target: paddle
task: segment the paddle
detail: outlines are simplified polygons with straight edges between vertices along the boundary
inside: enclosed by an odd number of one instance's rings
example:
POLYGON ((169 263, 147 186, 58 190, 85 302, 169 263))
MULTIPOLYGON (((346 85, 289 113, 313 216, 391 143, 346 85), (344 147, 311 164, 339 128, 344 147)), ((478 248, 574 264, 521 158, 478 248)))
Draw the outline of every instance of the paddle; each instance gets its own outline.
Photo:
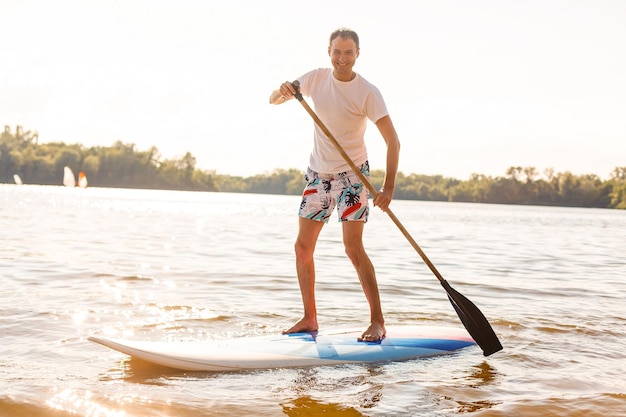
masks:
MULTIPOLYGON (((438 279, 445 290, 451 303, 468 332, 483 351, 485 357, 503 349, 501 343, 484 315, 471 301, 452 288, 435 267, 426 255, 391 210, 387 208, 386 212, 410 243, 433 273, 438 279)), ((353 162, 345 151, 304 99, 299 90, 299 83, 296 79, 292 84, 296 92, 295 96, 316 123, 325 134, 366 187, 375 199, 377 192, 367 178, 353 162)))

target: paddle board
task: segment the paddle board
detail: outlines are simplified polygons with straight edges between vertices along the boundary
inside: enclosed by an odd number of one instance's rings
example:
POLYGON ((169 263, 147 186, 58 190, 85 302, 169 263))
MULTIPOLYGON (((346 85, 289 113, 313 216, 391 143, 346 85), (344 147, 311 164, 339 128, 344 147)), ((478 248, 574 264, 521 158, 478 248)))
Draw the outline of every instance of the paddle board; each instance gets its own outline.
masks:
POLYGON ((437 327, 407 326, 397 326, 387 328, 387 337, 378 343, 356 341, 361 331, 347 330, 248 337, 220 340, 168 342, 123 340, 91 335, 88 340, 150 363, 186 371, 229 371, 313 366, 358 363, 369 363, 391 361, 403 361, 428 356, 440 355, 476 344, 464 329, 437 327))

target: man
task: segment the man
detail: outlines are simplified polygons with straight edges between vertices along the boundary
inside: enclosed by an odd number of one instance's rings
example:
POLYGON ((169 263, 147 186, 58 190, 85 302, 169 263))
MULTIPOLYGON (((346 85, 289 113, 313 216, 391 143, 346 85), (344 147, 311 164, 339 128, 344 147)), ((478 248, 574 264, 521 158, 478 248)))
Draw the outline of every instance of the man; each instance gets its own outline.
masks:
MULTIPOLYGON (((378 287, 374 268, 364 248, 362 239, 363 229, 369 213, 367 190, 336 148, 316 124, 314 132, 314 146, 306 176, 307 182, 299 212, 299 230, 295 245, 296 267, 304 308, 304 317, 284 333, 309 332, 318 330, 315 296, 314 252, 319 234, 336 206, 342 226, 343 240, 345 251, 355 268, 370 308, 370 324, 358 340, 376 342, 382 340, 386 334, 378 287)), ((400 143, 381 94, 376 87, 352 70, 360 53, 358 35, 352 30, 341 28, 331 33, 328 53, 333 67, 314 70, 298 78, 301 94, 311 97, 316 113, 363 174, 369 177, 369 167, 364 137, 367 120, 375 123, 387 145, 386 164, 386 173, 383 187, 372 202, 385 212, 392 200, 398 166, 400 143)), ((296 91, 291 82, 285 82, 270 95, 270 104, 281 104, 293 98, 296 91)))

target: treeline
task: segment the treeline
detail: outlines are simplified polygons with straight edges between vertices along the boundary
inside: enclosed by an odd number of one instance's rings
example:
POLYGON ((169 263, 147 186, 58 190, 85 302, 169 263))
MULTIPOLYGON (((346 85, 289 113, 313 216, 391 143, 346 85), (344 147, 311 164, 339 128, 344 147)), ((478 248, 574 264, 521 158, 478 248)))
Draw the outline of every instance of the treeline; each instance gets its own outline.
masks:
POLYGON ((75 172, 83 171, 87 176, 90 186, 123 188, 172 189, 219 191, 215 182, 216 174, 195 169, 196 159, 189 153, 178 160, 163 160, 157 148, 153 147, 146 151, 137 151, 134 144, 125 144, 119 141, 110 147, 95 147, 87 148, 79 144, 67 144, 60 142, 38 144, 38 133, 24 130, 19 125, 13 134, 9 126, 5 126, 4 131, 0 136, 0 182, 13 182, 13 174, 19 175, 25 184, 36 184, 49 185, 62 184, 64 166, 68 166, 75 172))
MULTIPOLYGON (((405 177, 401 172, 398 176, 395 197, 401 199, 410 199, 436 201, 494 203, 501 204, 542 205, 578 207, 626 209, 626 167, 615 168, 609 181, 603 181, 596 174, 575 175, 570 172, 557 173, 549 169, 544 172, 546 178, 540 178, 537 170, 533 167, 510 167, 503 177, 491 177, 474 173, 469 179, 464 181, 440 176, 429 176, 414 174, 405 177)), ((383 172, 377 172, 382 178, 383 172)))
MULTIPOLYGON (((108 147, 85 147, 79 144, 67 144, 60 142, 39 144, 37 132, 25 131, 19 126, 13 131, 6 125, 0 137, 0 182, 12 183, 14 174, 19 175, 24 183, 54 185, 62 183, 63 169, 67 165, 76 172, 82 171, 86 174, 90 186, 107 187, 236 192, 299 195, 304 185, 303 171, 294 169, 273 171, 269 173, 246 177, 219 175, 214 171, 196 169, 196 158, 188 152, 181 159, 163 159, 155 146, 145 151, 136 150, 134 144, 126 144, 119 141, 108 147)), ((609 180, 602 180, 596 174, 576 175, 569 172, 555 172, 549 168, 542 175, 533 167, 510 167, 503 177, 493 177, 477 174, 472 175, 467 181, 437 175, 433 176, 399 173, 396 182, 395 198, 413 200, 543 205, 626 209, 626 166, 615 168, 609 180)), ((378 189, 383 183, 384 171, 376 170, 371 173, 372 184, 378 189)))

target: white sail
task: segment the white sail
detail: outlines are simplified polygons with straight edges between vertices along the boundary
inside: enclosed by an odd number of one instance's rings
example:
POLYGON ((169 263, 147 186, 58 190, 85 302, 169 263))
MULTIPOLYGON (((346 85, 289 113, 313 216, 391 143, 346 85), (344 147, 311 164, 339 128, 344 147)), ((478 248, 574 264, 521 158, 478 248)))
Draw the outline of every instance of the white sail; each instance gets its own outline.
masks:
POLYGON ((13 176, 14 180, 17 185, 23 185, 23 184, 22 180, 18 174, 14 174, 13 176))
POLYGON ((88 184, 87 178, 83 171, 81 171, 79 172, 78 181, 78 186, 82 188, 87 188, 88 184))
POLYGON ((75 178, 73 172, 69 167, 65 166, 64 168, 63 185, 67 186, 68 187, 75 187, 76 183, 75 178))

